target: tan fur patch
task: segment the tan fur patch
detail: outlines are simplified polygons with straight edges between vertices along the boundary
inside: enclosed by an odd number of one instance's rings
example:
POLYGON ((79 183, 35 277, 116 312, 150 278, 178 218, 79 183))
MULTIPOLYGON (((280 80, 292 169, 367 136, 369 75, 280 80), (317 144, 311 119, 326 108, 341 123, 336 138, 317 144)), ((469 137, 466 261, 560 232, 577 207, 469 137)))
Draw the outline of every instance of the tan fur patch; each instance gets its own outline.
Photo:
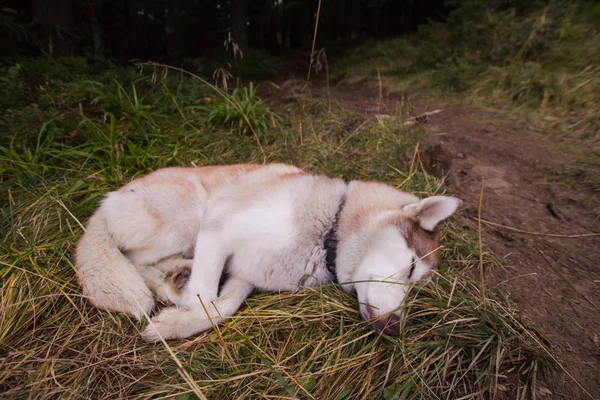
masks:
POLYGON ((395 216, 388 221, 395 225, 403 235, 409 247, 414 250, 417 256, 425 263, 433 267, 435 266, 439 257, 439 245, 438 234, 426 231, 420 227, 419 222, 405 216, 395 216))
POLYGON ((186 267, 182 267, 181 269, 170 271, 166 274, 164 279, 166 284, 170 285, 174 292, 180 293, 189 279, 191 272, 191 268, 186 267))

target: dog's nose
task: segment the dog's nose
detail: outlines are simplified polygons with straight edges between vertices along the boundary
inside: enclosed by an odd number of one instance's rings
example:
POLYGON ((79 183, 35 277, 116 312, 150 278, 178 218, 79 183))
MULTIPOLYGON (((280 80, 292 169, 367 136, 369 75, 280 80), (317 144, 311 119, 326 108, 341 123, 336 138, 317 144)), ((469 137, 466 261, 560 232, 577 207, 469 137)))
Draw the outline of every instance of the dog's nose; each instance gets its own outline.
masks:
POLYGON ((390 335, 398 336, 400 331, 400 317, 395 314, 390 314, 390 315, 377 318, 377 319, 372 320, 372 326, 377 330, 385 334, 390 335))
POLYGON ((385 334, 398 336, 400 332, 400 317, 395 314, 391 314, 384 316, 376 316, 371 307, 367 307, 364 311, 363 316, 366 320, 370 322, 374 329, 385 334))

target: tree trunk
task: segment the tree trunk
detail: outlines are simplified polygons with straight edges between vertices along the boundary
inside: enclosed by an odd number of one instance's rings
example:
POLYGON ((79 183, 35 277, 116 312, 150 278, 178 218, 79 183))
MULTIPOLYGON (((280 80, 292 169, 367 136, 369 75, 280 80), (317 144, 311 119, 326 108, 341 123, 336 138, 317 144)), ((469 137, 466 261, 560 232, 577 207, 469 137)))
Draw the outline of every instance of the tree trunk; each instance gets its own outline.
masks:
POLYGON ((90 26, 92 41, 93 46, 92 51, 94 59, 102 58, 103 54, 103 50, 102 29, 98 17, 98 11, 95 7, 91 1, 87 5, 87 12, 88 18, 90 22, 90 26))
POLYGON ((243 51, 247 46, 246 14, 245 3, 246 0, 233 0, 231 8, 231 27, 233 38, 242 49, 243 51))
POLYGON ((72 0, 34 0, 34 15, 36 20, 40 22, 42 34, 42 50, 50 56, 58 57, 61 56, 68 56, 77 54, 78 46, 73 15, 72 0))

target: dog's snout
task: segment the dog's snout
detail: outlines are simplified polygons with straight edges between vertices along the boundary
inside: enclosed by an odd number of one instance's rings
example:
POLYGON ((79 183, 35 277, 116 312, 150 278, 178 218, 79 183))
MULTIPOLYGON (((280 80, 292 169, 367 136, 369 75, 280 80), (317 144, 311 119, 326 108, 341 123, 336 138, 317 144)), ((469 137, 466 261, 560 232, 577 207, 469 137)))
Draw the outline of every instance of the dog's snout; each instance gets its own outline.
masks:
POLYGON ((400 327, 400 317, 395 314, 390 314, 390 315, 377 318, 371 322, 375 329, 383 333, 388 335, 392 335, 396 336, 399 335, 400 327))
POLYGON ((400 332, 400 318, 397 314, 392 314, 381 316, 376 316, 371 307, 366 307, 362 316, 371 324, 374 329, 387 335, 398 336, 400 332))

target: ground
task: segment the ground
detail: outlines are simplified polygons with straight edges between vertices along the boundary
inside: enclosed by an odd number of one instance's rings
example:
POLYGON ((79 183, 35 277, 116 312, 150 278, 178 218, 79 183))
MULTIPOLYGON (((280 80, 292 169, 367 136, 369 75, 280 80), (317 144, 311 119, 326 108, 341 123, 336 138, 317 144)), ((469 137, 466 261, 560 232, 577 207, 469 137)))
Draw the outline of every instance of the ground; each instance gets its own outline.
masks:
MULTIPOLYGON (((404 93, 398 93, 364 83, 354 84, 338 83, 329 87, 331 98, 361 113, 365 120, 397 115, 398 103, 411 104, 413 116, 434 110, 442 111, 426 118, 431 136, 421 147, 421 157, 429 172, 447 175, 451 193, 466 202, 461 217, 464 224, 477 231, 481 185, 483 180, 483 198, 481 212, 484 245, 505 261, 502 268, 486 272, 486 286, 492 290, 500 289, 524 317, 543 331, 551 345, 559 365, 556 376, 541 378, 536 387, 537 398, 552 399, 596 398, 600 393, 600 327, 598 286, 600 282, 600 202, 593 190, 573 182, 552 178, 573 164, 573 153, 585 144, 568 142, 570 150, 565 150, 565 142, 548 132, 536 132, 515 117, 503 113, 480 110, 457 104, 444 104, 404 93)), ((265 95, 275 102, 293 94, 304 83, 296 76, 278 82, 281 90, 267 89, 265 95)), ((311 96, 326 97, 328 89, 323 80, 317 79, 310 84, 311 96)))

